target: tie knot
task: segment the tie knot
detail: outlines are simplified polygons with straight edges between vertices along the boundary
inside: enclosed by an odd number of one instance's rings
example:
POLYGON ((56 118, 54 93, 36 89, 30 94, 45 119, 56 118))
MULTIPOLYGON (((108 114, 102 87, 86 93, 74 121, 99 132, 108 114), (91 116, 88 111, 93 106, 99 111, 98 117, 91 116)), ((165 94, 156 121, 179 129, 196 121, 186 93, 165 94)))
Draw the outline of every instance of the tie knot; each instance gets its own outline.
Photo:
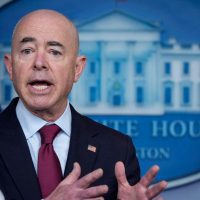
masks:
POLYGON ((43 144, 50 144, 50 143, 52 144, 54 139, 59 132, 60 131, 60 127, 55 124, 50 124, 52 125, 47 125, 42 127, 39 131, 39 132, 41 136, 42 145, 43 144))

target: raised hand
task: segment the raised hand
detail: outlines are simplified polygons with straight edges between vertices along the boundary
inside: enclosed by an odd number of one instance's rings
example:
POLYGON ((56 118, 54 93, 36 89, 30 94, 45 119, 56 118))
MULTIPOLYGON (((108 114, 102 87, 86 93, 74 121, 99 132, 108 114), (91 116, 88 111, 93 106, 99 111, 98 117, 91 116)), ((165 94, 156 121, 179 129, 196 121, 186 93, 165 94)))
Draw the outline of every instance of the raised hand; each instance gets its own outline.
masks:
POLYGON ((167 184, 167 182, 166 181, 162 181, 150 187, 149 186, 157 174, 159 170, 159 167, 156 165, 151 168, 150 169, 141 179, 136 185, 132 186, 128 183, 125 172, 124 164, 121 162, 117 162, 115 166, 115 174, 117 179, 118 185, 118 195, 117 199, 120 200, 150 200, 157 196, 158 195, 166 188, 167 184))
POLYGON ((93 187, 89 187, 89 186, 103 175, 103 171, 102 169, 98 169, 79 179, 81 173, 81 169, 79 164, 74 162, 74 166, 72 171, 56 188, 45 200, 96 200, 100 200, 105 199, 101 196, 108 192, 108 188, 106 185, 102 185, 93 187))

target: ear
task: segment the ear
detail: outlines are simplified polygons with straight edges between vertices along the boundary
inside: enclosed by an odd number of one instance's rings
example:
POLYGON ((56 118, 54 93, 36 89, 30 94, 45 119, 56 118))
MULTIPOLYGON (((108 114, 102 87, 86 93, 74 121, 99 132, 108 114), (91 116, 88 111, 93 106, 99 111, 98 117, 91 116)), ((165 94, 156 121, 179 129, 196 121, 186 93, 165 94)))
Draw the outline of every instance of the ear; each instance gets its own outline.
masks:
POLYGON ((12 59, 10 54, 5 54, 4 57, 4 62, 6 66, 7 71, 11 80, 13 80, 12 71, 12 59))
POLYGON ((86 63, 86 57, 84 56, 79 56, 76 58, 76 62, 75 73, 74 82, 77 82, 81 75, 85 67, 86 63))

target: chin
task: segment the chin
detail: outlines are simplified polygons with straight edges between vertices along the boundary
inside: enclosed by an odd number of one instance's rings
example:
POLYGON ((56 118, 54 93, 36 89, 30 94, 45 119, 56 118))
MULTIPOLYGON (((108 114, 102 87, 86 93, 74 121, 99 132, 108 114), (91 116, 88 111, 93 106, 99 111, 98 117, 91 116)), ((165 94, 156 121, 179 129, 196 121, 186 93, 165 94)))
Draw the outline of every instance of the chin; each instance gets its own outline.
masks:
POLYGON ((26 103, 25 103, 27 108, 32 111, 41 111, 48 110, 52 108, 52 104, 49 103, 49 101, 38 101, 32 100, 30 101, 26 101, 26 103))

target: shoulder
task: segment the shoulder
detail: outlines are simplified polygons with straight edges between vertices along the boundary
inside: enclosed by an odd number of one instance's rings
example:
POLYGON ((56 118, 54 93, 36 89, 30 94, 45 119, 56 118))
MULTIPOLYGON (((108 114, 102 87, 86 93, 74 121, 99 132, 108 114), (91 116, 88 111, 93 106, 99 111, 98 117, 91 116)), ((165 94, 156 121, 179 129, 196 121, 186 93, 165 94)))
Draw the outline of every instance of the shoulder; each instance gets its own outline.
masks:
POLYGON ((128 143, 132 143, 132 139, 127 135, 109 127, 99 123, 88 117, 79 113, 71 106, 72 116, 72 120, 78 121, 78 123, 83 129, 87 129, 90 132, 98 134, 103 140, 112 141, 112 143, 121 142, 119 143, 124 143, 127 145, 128 143))
POLYGON ((0 127, 1 125, 3 126, 7 124, 10 124, 11 121, 12 123, 13 119, 16 119, 16 111, 15 113, 16 106, 18 102, 19 98, 14 98, 11 102, 0 114, 0 127))

